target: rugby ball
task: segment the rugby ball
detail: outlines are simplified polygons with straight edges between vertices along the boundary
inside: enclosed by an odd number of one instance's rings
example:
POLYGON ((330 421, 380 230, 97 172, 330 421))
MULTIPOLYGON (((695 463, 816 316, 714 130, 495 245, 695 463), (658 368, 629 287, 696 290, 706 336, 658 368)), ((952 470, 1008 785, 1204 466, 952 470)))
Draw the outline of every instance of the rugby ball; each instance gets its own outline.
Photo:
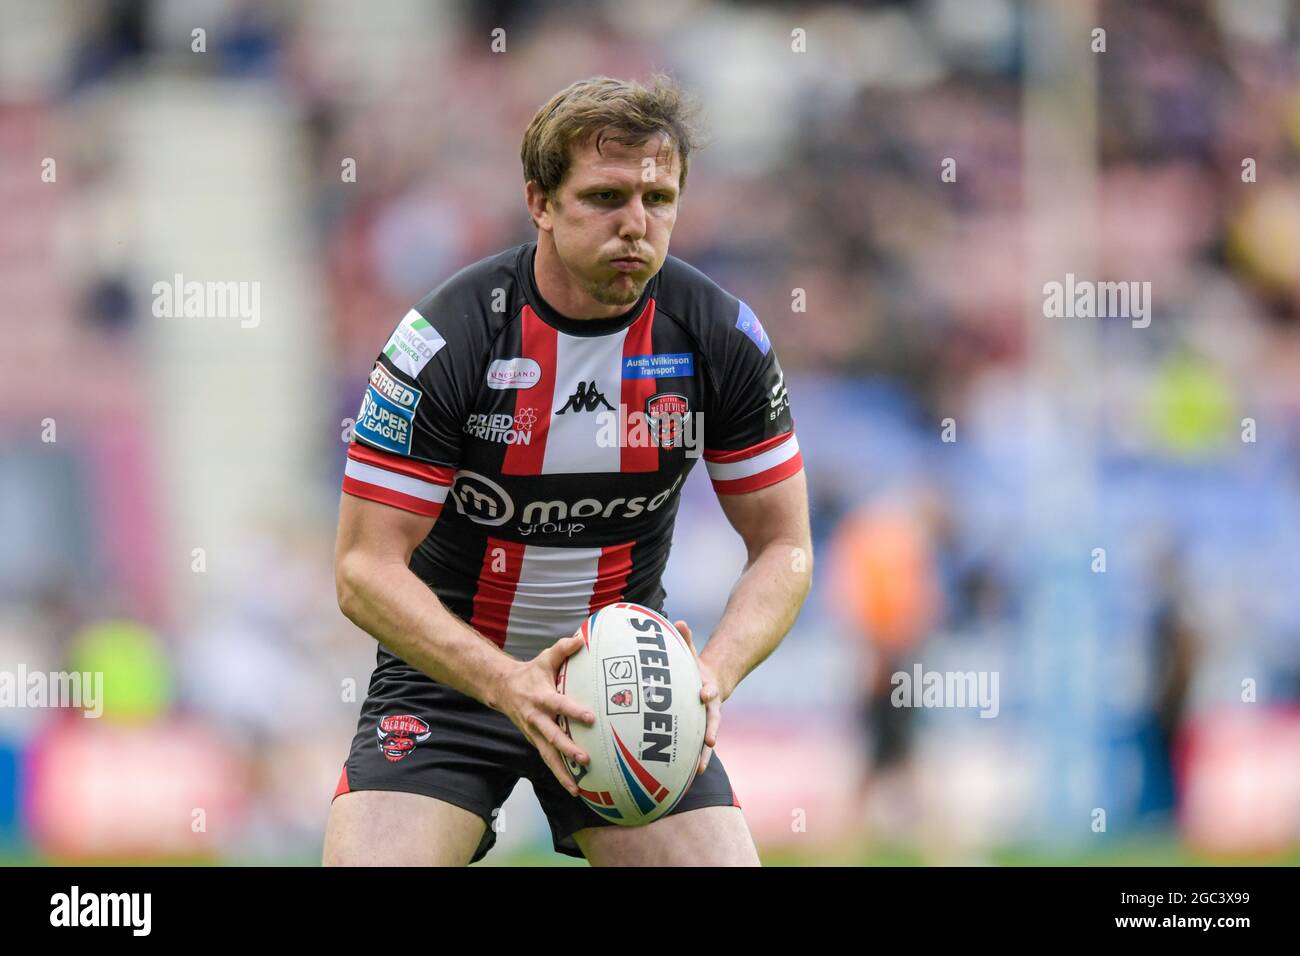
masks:
POLYGON ((702 681, 696 658, 683 636, 663 616, 644 606, 626 602, 606 606, 588 618, 580 628, 585 645, 565 660, 557 674, 557 689, 587 707, 596 717, 592 726, 560 717, 561 726, 591 758, 586 766, 571 760, 565 761, 582 799, 593 811, 616 825, 642 826, 669 813, 692 784, 704 742, 707 709, 700 699, 702 681))

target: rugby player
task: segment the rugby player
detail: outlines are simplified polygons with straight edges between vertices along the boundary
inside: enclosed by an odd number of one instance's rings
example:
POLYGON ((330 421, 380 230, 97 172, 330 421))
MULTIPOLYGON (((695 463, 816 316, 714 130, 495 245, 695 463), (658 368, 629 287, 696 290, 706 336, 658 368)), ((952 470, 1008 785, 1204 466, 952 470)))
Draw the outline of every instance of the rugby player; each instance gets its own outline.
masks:
POLYGON ((716 755, 721 704, 787 634, 809 589, 812 564, 805 481, 786 388, 772 345, 754 312, 691 266, 667 254, 695 139, 690 103, 668 79, 656 76, 649 87, 604 77, 573 83, 538 110, 522 140, 525 198, 538 238, 466 267, 406 314, 375 361, 348 450, 337 537, 336 580, 340 609, 379 642, 377 664, 329 814, 324 850, 326 865, 462 865, 482 859, 495 841, 494 816, 521 777, 528 777, 551 826, 555 849, 600 865, 758 865, 758 856, 736 795, 716 755), (557 724, 557 715, 590 723, 593 715, 556 690, 556 670, 583 642, 574 632, 589 613, 622 599, 663 611, 662 585, 682 483, 701 452, 722 510, 747 547, 748 560, 716 629, 699 655, 708 725, 699 773, 673 812, 644 827, 613 826, 581 802, 563 759, 589 760, 557 724))

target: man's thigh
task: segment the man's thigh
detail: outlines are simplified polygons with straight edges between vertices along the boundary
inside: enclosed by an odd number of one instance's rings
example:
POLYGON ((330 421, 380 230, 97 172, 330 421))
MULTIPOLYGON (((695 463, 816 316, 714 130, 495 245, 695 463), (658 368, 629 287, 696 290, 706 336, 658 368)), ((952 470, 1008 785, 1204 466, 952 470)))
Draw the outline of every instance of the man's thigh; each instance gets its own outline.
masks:
POLYGON ((707 806, 666 816, 643 827, 604 826, 581 829, 574 834, 574 839, 593 866, 761 866, 757 851, 741 809, 734 806, 707 806))
POLYGON ((453 689, 431 680, 403 663, 380 663, 376 668, 330 810, 324 863, 411 865, 464 865, 483 857, 495 843, 495 833, 487 827, 520 778, 517 766, 535 751, 508 717, 453 689))
POLYGON ((324 866, 464 866, 471 862, 486 829, 485 821, 477 814, 429 796, 397 791, 366 790, 341 794, 333 801, 326 828, 323 858, 324 866))

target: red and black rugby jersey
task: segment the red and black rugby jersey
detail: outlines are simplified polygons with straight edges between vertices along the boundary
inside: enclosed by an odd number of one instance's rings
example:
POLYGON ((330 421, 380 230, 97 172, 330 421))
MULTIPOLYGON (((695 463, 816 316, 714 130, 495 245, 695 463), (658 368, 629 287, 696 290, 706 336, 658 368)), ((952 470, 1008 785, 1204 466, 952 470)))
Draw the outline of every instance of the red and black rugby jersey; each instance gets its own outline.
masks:
POLYGON ((534 241, 466 267, 405 315, 376 361, 358 413, 343 483, 344 492, 438 519, 411 559, 411 568, 451 610, 518 659, 527 659, 576 630, 588 613, 622 599, 662 610, 665 593, 662 584, 682 482, 702 455, 717 494, 741 494, 777 483, 802 469, 783 373, 760 322, 750 309, 685 262, 669 256, 636 305, 617 318, 578 321, 561 316, 539 296, 533 274, 534 241))

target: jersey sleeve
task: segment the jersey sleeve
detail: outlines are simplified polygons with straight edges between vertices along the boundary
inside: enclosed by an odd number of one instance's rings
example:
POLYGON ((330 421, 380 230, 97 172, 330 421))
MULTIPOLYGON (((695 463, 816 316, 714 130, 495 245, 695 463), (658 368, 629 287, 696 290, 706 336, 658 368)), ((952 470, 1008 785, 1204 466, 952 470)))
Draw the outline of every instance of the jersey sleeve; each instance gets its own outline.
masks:
POLYGON ((470 383, 464 381, 464 370, 473 368, 474 347, 462 316, 441 317, 437 296, 429 296, 403 317, 376 359, 364 391, 348 449, 343 485, 343 492, 436 519, 445 503, 461 454, 461 429, 470 398, 470 383))
POLYGON ((804 467, 794 430, 789 398, 782 371, 770 341, 759 320, 744 302, 738 302, 737 314, 720 337, 716 367, 718 371, 718 392, 711 415, 706 419, 704 460, 716 494, 740 494, 766 488, 798 473, 804 467))

